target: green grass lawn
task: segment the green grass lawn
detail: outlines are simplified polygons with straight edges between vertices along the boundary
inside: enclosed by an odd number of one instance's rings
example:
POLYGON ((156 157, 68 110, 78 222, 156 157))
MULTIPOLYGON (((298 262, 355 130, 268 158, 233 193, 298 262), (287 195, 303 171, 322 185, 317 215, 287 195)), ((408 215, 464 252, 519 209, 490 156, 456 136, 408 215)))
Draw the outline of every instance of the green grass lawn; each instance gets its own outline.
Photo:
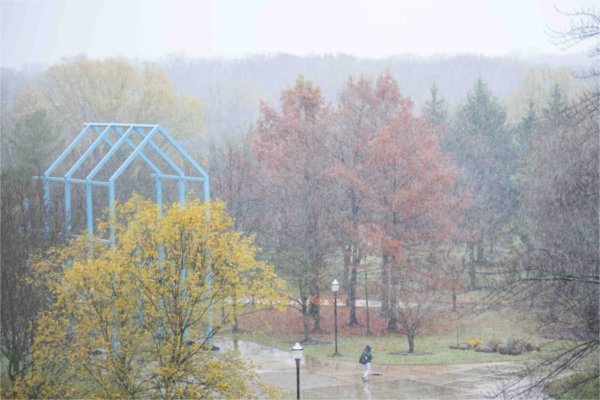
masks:
MULTIPOLYGON (((389 353, 408 352, 408 344, 405 335, 399 334, 372 337, 362 336, 338 337, 338 351, 343 355, 338 360, 356 362, 365 345, 369 344, 373 349, 374 363, 390 365, 424 365, 492 362, 528 360, 538 356, 538 352, 523 354, 518 356, 504 355, 497 353, 482 353, 471 350, 456 350, 449 347, 457 344, 456 324, 452 323, 442 334, 416 336, 415 341, 415 352, 432 353, 428 355, 395 355, 389 353)), ((502 342, 512 337, 517 337, 539 346, 545 343, 542 339, 529 335, 530 324, 512 315, 510 311, 489 311, 480 315, 462 319, 458 322, 458 342, 463 343, 473 339, 481 339, 484 344, 492 339, 502 342)), ((300 340, 302 336, 276 335, 272 334, 264 335, 254 332, 243 335, 239 338, 285 350, 291 349, 294 340, 300 340)), ((322 335, 312 335, 318 344, 304 345, 304 354, 320 358, 330 358, 334 351, 334 335, 329 333, 322 335)), ((542 354, 550 350, 542 347, 542 354)))
POLYGON ((560 379, 549 384, 545 389, 545 394, 557 399, 600 399, 600 377, 589 380, 590 374, 588 373, 581 373, 560 379))
MULTIPOLYGON (((396 352, 404 352, 408 349, 405 337, 400 335, 373 338, 361 337, 339 338, 338 343, 338 351, 343 356, 334 358, 341 361, 356 362, 367 343, 373 348, 374 364, 391 365, 427 365, 475 363, 526 360, 533 358, 533 354, 525 354, 517 356, 504 355, 496 353, 481 353, 470 350, 453 350, 448 347, 452 345, 451 338, 444 336, 429 336, 418 338, 415 351, 432 353, 429 355, 412 355, 404 356, 389 354, 396 352)), ((334 346, 332 341, 313 345, 304 345, 304 355, 320 358, 330 358, 334 351, 334 346)), ((288 341, 252 335, 244 335, 240 338, 285 350, 290 350, 293 344, 288 341)), ((319 336, 314 339, 320 340, 319 336)))

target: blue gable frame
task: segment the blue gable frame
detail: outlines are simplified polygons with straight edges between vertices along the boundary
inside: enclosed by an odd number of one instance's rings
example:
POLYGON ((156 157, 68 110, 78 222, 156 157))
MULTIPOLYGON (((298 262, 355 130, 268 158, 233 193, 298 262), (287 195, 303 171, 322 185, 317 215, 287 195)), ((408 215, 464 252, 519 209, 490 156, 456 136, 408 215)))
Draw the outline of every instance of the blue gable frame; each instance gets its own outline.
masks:
MULTIPOLYGON (((49 231, 49 214, 51 199, 50 182, 59 182, 64 184, 65 232, 67 236, 73 236, 71 222, 71 195, 72 185, 82 185, 85 189, 85 203, 87 217, 86 226, 89 233, 94 234, 93 187, 106 187, 108 191, 107 205, 110 215, 114 215, 115 184, 134 160, 141 159, 152 171, 151 175, 155 180, 156 203, 162 211, 163 198, 162 180, 174 180, 178 182, 179 204, 185 205, 186 182, 203 182, 203 201, 208 203, 210 196, 210 185, 209 176, 183 148, 159 125, 111 123, 85 123, 83 129, 52 164, 39 179, 44 179, 44 204, 46 212, 45 229, 49 231), (73 178, 75 174, 90 157, 103 144, 108 146, 109 150, 93 167, 84 179, 73 178), (105 168, 108 162, 114 159, 116 153, 124 149, 129 152, 127 157, 108 179, 100 180, 96 178, 105 168), (178 154, 193 173, 189 177, 157 143, 158 138, 162 139, 162 144, 171 147, 171 153, 178 154), (92 142, 72 165, 65 165, 69 156, 73 154, 76 147, 81 146, 85 138, 90 143, 90 135, 92 142), (144 152, 150 148, 157 154, 163 165, 167 165, 168 169, 162 169, 144 152), (57 175, 58 168, 69 168, 64 175, 57 175), (113 143, 110 136, 119 138, 113 143), (137 136, 138 141, 132 140, 137 136)), ((112 231, 109 241, 113 239, 112 231)))

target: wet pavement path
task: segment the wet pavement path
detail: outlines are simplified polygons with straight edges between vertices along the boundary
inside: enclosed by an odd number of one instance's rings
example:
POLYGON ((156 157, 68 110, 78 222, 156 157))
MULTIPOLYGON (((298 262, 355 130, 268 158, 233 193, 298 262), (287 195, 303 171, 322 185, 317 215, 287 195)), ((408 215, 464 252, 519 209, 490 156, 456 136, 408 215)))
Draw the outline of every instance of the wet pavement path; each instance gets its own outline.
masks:
MULTIPOLYGON (((361 381, 362 368, 361 364, 319 359, 309 356, 302 359, 300 372, 301 399, 467 399, 485 399, 497 394, 505 380, 520 367, 520 363, 511 362, 476 364, 414 366, 387 366, 373 365, 373 373, 382 373, 370 377, 366 384, 361 381)), ((291 398, 295 398, 296 390, 296 368, 291 353, 253 343, 238 341, 238 347, 243 359, 251 360, 256 366, 259 374, 267 382, 283 389, 289 393, 291 398)), ((234 346, 232 340, 215 340, 215 344, 226 350, 234 346)))

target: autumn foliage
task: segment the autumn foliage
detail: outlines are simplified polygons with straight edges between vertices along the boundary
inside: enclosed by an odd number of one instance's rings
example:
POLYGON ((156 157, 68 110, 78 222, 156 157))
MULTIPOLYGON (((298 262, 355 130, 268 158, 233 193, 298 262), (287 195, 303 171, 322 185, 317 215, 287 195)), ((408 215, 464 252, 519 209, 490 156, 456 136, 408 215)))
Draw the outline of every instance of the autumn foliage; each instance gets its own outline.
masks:
POLYGON ((104 222, 102 228, 115 230, 115 244, 108 245, 82 237, 61 250, 56 250, 37 263, 37 274, 50 283, 55 305, 39 321, 33 348, 34 368, 14 386, 14 396, 45 398, 141 397, 146 398, 245 397, 254 390, 264 390, 234 354, 221 354, 209 351, 211 336, 235 317, 242 314, 246 305, 252 303, 253 309, 277 306, 283 301, 279 292, 283 284, 269 265, 255 259, 256 251, 251 239, 231 229, 232 222, 220 202, 202 205, 193 203, 185 207, 174 205, 161 215, 156 205, 137 197, 120 207, 115 219, 104 222))
POLYGON ((273 249, 286 258, 279 263, 289 279, 294 282, 299 292, 299 305, 304 316, 305 326, 305 339, 308 339, 308 318, 312 316, 314 333, 320 331, 319 299, 321 294, 321 284, 322 272, 327 268, 327 260, 336 245, 332 231, 335 220, 335 182, 327 167, 329 163, 328 141, 330 137, 332 112, 325 104, 318 87, 299 77, 294 87, 283 92, 279 111, 265 104, 261 105, 261 115, 257 124, 257 135, 252 143, 254 152, 262 168, 264 189, 263 201, 268 205, 268 212, 264 217, 264 228, 271 237, 270 243, 273 249))
POLYGON ((300 77, 294 87, 283 92, 279 109, 263 104, 252 143, 264 189, 262 200, 270 205, 259 229, 266 234, 263 239, 270 250, 282 257, 279 266, 286 277, 296 283, 299 294, 298 305, 304 316, 305 340, 308 340, 308 318, 313 319, 313 333, 320 330, 319 303, 324 284, 334 272, 337 255, 343 260, 342 286, 350 309, 348 324, 358 324, 355 306, 358 269, 365 266, 365 256, 380 257, 381 282, 377 296, 382 302, 382 311, 389 319, 388 329, 395 332, 399 318, 411 343, 415 333, 424 320, 432 317, 430 304, 452 287, 453 279, 445 279, 445 274, 457 263, 452 258, 452 244, 457 232, 457 224, 467 198, 454 194, 458 171, 441 151, 439 131, 432 128, 428 120, 414 115, 411 100, 402 96, 395 80, 388 74, 383 74, 374 82, 365 78, 349 79, 341 94, 339 106, 335 108, 325 103, 318 87, 300 77), (419 303, 419 307, 397 308, 401 299, 407 304, 419 303))
POLYGON ((386 97, 395 100, 395 110, 386 117, 385 123, 367 145, 365 180, 360 185, 368 217, 359 224, 364 242, 368 245, 369 253, 381 256, 382 291, 387 293, 389 322, 388 330, 396 330, 398 319, 409 341, 409 352, 414 350, 413 338, 418 328, 425 320, 432 317, 434 305, 447 288, 442 266, 443 260, 438 254, 452 242, 464 198, 453 195, 452 189, 458 175, 456 170, 440 150, 440 138, 430 127, 426 119, 413 116, 411 99, 401 98, 394 84, 388 79, 386 97))

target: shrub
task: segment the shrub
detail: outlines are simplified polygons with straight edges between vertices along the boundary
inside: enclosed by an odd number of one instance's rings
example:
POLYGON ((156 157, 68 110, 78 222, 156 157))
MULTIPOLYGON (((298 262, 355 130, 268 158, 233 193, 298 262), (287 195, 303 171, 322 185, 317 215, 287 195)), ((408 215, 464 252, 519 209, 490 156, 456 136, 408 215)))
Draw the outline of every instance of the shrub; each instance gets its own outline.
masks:
POLYGON ((517 355, 527 352, 535 351, 539 351, 539 347, 518 338, 513 337, 506 340, 503 347, 498 352, 502 354, 517 355))
POLYGON ((475 347, 475 351, 478 352, 490 353, 494 352, 494 349, 487 345, 481 344, 480 344, 475 347))
POLYGON ((477 339, 472 339, 468 341, 468 345, 470 349, 472 349, 478 346, 478 345, 483 343, 483 340, 476 338, 477 339))
POLYGON ((528 352, 540 351, 540 350, 539 346, 532 344, 528 342, 525 345, 525 350, 528 352))
POLYGON ((487 346, 488 346, 495 352, 499 352, 499 351, 498 347, 503 343, 497 339, 492 339, 488 341, 487 346))

